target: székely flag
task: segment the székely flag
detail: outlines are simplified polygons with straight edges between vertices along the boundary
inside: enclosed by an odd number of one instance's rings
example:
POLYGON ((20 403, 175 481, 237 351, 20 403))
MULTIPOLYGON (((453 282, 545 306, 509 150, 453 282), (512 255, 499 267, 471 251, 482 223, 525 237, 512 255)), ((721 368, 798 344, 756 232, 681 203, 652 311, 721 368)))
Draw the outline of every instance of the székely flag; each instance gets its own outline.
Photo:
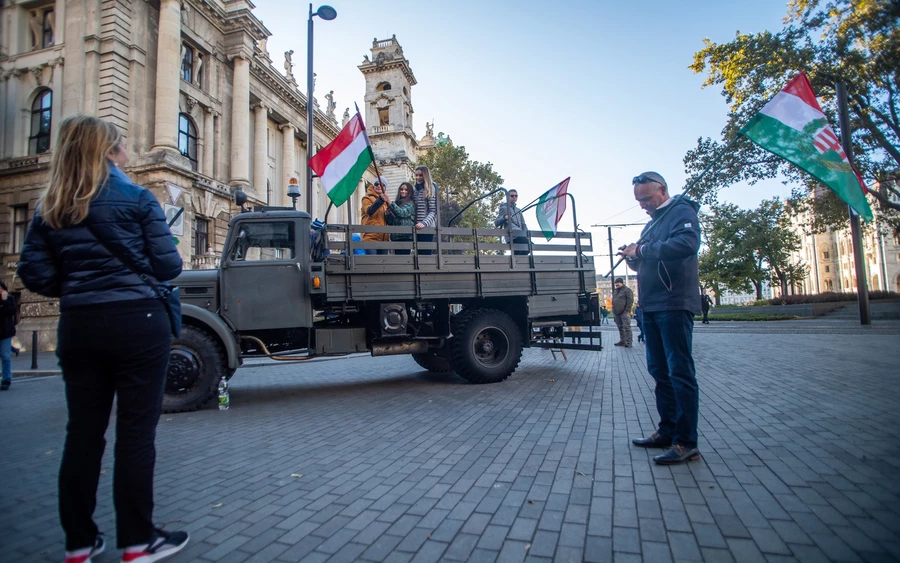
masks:
POLYGON ((570 176, 540 196, 538 203, 536 205, 536 214, 538 222, 544 235, 549 242, 556 233, 558 225, 566 210, 566 204, 567 188, 570 178, 570 176))
POLYGON ((357 110, 356 114, 351 118, 334 140, 309 159, 309 165, 320 178, 328 196, 336 206, 340 206, 352 195, 367 168, 374 160, 362 118, 357 110))
POLYGON ((873 214, 865 196, 866 190, 865 184, 850 164, 838 138, 821 109, 805 73, 799 73, 738 132, 750 139, 764 149, 781 157, 805 171, 831 189, 867 222, 873 220, 873 214))

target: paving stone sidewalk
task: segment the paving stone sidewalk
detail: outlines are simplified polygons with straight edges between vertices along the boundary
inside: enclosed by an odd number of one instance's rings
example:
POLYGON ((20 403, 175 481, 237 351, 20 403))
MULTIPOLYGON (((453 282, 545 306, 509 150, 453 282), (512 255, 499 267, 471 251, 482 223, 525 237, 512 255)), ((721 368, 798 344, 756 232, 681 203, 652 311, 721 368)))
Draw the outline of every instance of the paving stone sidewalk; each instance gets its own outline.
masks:
MULTIPOLYGON (((356 561, 900 561, 900 399, 895 390, 900 380, 900 323, 891 331, 777 330, 779 323, 757 323, 752 334, 719 326, 695 333, 695 354, 701 391, 701 461, 674 467, 654 466, 651 451, 631 446, 630 438, 652 432, 656 418, 652 388, 640 344, 629 350, 608 345, 601 353, 573 352, 554 361, 549 350, 526 350, 519 370, 503 384, 471 386, 452 374, 426 374, 408 357, 357 358, 243 369, 233 378, 231 410, 163 415, 158 428, 155 518, 167 528, 189 530, 192 543, 171 562, 356 561)), ((0 561, 62 561, 63 540, 56 513, 56 480, 66 415, 60 377, 16 379, 10 392, 0 393, 0 475, 0 561)), ((110 429, 95 518, 114 547, 114 515, 111 498, 114 431, 110 429)), ((112 548, 97 559, 101 563, 117 561, 121 554, 112 548)))

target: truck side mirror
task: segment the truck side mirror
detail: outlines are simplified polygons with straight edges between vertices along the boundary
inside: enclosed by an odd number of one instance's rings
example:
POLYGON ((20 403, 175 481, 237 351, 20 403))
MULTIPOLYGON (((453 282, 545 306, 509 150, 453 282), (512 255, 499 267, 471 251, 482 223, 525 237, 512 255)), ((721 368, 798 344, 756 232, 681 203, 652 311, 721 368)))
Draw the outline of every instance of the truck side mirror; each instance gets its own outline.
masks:
POLYGON ((234 193, 234 202, 243 212, 243 208, 246 203, 248 199, 247 195, 244 191, 237 189, 234 193))

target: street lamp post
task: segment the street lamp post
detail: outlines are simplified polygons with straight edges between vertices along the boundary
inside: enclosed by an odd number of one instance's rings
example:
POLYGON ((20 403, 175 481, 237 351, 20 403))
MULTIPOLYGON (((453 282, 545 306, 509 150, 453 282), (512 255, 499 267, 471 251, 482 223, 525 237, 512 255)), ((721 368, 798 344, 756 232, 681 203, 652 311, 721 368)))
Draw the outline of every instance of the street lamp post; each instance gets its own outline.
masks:
MULTIPOLYGON (((313 43, 313 17, 318 16, 322 19, 328 21, 335 19, 337 14, 335 9, 327 5, 320 6, 317 11, 313 13, 313 5, 309 4, 308 33, 308 53, 307 76, 307 159, 312 158, 314 151, 314 105, 313 43)), ((307 162, 307 180, 306 184, 307 192, 307 211, 312 217, 312 181, 313 173, 307 162)))

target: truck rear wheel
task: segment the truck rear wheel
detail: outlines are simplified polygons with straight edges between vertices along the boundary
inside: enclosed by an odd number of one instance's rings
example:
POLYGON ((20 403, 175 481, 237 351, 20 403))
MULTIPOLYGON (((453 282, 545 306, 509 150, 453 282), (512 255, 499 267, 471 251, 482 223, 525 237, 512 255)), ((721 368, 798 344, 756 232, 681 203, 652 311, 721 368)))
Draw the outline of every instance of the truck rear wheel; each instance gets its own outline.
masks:
POLYGON ((496 383, 507 379, 516 369, 520 361, 523 347, 521 335, 514 321, 504 312, 491 309, 473 311, 464 316, 454 331, 454 337, 450 340, 451 348, 450 360, 453 370, 463 378, 473 383, 496 383))
POLYGON ((206 332, 193 326, 184 325, 179 337, 173 340, 164 392, 162 410, 166 413, 185 412, 197 410, 204 405, 215 395, 220 377, 225 371, 223 357, 217 342, 206 332))
POLYGON ((430 372, 441 373, 453 371, 449 360, 446 356, 440 356, 433 352, 425 352, 427 353, 416 354, 412 354, 414 361, 423 368, 430 372))

